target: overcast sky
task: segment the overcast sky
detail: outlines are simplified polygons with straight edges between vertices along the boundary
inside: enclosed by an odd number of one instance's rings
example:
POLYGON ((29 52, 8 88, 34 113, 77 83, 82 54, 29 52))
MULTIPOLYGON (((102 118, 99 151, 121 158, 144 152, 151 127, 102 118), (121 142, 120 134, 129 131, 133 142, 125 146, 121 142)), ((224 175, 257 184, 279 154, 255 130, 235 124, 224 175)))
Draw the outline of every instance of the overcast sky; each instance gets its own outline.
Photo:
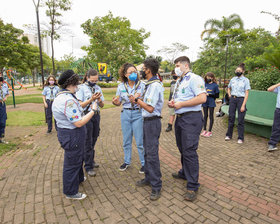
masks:
MULTIPOLYGON (((84 34, 80 25, 88 19, 92 19, 96 16, 105 16, 110 10, 116 16, 126 17, 131 21, 132 27, 138 29, 142 27, 147 31, 151 32, 151 36, 145 42, 149 47, 147 54, 152 54, 157 55, 156 51, 163 47, 175 42, 183 43, 189 47, 185 54, 189 56, 191 60, 195 60, 203 43, 200 39, 200 35, 204 28, 204 24, 206 20, 211 18, 220 19, 224 16, 228 16, 234 13, 239 14, 243 20, 246 29, 261 27, 271 32, 275 33, 279 26, 279 24, 272 16, 259 13, 262 11, 268 11, 280 15, 280 0, 195 0, 191 1, 185 0, 140 0, 136 1, 132 0, 72 0, 73 3, 71 11, 64 13, 63 21, 70 25, 70 29, 74 36, 73 38, 69 35, 64 35, 60 41, 56 41, 55 46, 55 57, 59 59, 65 54, 72 53, 72 38, 74 49, 73 48, 74 56, 80 57, 86 54, 81 48, 81 46, 90 44, 88 36, 84 34)), ((12 23, 15 27, 24 29, 23 24, 36 24, 36 16, 34 6, 32 0, 0 0, 0 17, 6 23, 12 23)), ((47 21, 45 14, 45 8, 40 8, 40 14, 41 22, 47 21)))

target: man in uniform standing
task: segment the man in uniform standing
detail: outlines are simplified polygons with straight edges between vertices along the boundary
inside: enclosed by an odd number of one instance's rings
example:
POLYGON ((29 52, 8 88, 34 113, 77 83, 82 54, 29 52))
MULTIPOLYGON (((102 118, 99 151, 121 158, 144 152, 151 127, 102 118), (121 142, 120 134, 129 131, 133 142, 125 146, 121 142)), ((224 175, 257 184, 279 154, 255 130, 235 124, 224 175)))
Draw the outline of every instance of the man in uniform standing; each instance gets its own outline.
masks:
POLYGON ((197 151, 200 133, 203 125, 203 118, 201 110, 201 104, 206 102, 207 99, 204 81, 201 77, 191 72, 190 67, 190 61, 188 57, 183 56, 178 58, 174 62, 176 75, 180 77, 176 82, 173 99, 169 100, 168 106, 175 109, 176 116, 175 127, 175 133, 177 146, 181 154, 181 159, 182 169, 177 173, 171 174, 175 178, 187 179, 187 192, 184 200, 194 201, 200 184, 198 183, 199 173, 199 163, 197 151))
POLYGON ((3 139, 5 135, 5 131, 7 116, 6 109, 6 105, 5 103, 9 94, 8 87, 6 83, 4 83, 4 81, 3 77, 0 77, 0 143, 6 143, 3 139))

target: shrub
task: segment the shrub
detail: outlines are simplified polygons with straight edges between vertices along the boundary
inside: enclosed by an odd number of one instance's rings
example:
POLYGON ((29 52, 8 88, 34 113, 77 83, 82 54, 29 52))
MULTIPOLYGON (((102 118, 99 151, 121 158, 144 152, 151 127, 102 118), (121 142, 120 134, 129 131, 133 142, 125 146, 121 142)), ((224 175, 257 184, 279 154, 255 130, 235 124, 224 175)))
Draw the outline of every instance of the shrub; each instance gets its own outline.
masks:
POLYGON ((258 68, 251 72, 249 72, 248 77, 250 81, 251 88, 253 89, 266 91, 269 86, 270 88, 270 86, 280 82, 280 70, 276 67, 272 66, 270 67, 265 68, 267 69, 259 68, 261 69, 258 68))
POLYGON ((120 84, 116 82, 108 83, 102 82, 98 82, 98 85, 102 88, 107 88, 118 87, 118 84, 120 84))

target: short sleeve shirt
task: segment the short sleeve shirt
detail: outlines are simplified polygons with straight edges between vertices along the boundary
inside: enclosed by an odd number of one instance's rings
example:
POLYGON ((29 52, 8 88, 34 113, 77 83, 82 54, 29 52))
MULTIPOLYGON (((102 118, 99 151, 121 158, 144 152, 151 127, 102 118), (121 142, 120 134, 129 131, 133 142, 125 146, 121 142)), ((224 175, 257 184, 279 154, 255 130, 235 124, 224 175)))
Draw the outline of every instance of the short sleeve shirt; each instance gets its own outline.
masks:
POLYGON ((278 87, 274 89, 274 92, 277 93, 277 97, 276 108, 279 108, 280 110, 280 87, 278 87))
MULTIPOLYGON (((175 102, 187 101, 199 95, 199 94, 206 93, 204 80, 199 76, 191 72, 189 72, 181 79, 177 80, 175 88, 174 99, 175 102)), ((191 111, 201 111, 201 104, 198 105, 189 107, 183 107, 179 109, 175 109, 175 114, 180 114, 191 111)))
MULTIPOLYGON (((219 93, 219 87, 216 83, 212 82, 214 83, 206 83, 205 86, 207 94, 211 95, 215 95, 215 94, 219 93)), ((207 96, 207 100, 206 103, 202 104, 203 107, 216 107, 215 98, 211 96, 207 96)))
POLYGON ((236 76, 231 79, 228 87, 231 89, 231 95, 238 97, 245 97, 245 95, 246 91, 251 89, 250 84, 250 83, 249 79, 245 77, 243 75, 239 77, 236 76))
POLYGON ((55 85, 53 86, 45 86, 43 90, 42 95, 44 95, 45 96, 47 100, 54 100, 54 99, 56 95, 59 91, 59 87, 55 85))
POLYGON ((9 92, 8 85, 6 83, 3 83, 0 88, 0 100, 3 100, 8 94, 9 96, 9 92))

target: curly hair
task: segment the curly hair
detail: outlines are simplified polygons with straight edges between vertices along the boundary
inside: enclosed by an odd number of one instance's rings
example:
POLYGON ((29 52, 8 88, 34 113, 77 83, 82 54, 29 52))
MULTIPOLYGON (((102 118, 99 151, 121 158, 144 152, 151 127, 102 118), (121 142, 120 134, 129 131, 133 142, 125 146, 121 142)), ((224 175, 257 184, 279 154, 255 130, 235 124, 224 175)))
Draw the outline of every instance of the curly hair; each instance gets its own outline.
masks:
POLYGON ((68 86, 73 85, 78 85, 79 83, 79 76, 76 74, 74 74, 69 78, 61 85, 59 86, 63 89, 66 89, 68 86))
POLYGON ((58 85, 57 81, 54 75, 49 75, 45 82, 44 86, 48 86, 49 84, 50 77, 51 78, 55 79, 54 80, 54 85, 58 85))
POLYGON ((215 76, 215 74, 211 72, 207 72, 204 78, 205 84, 207 80, 206 81, 207 77, 211 77, 212 78, 214 83, 217 83, 215 76))
POLYGON ((129 63, 124 63, 126 64, 123 64, 119 70, 119 74, 120 80, 123 82, 127 82, 128 80, 126 76, 125 78, 125 74, 127 73, 127 71, 130 67, 134 67, 136 70, 136 68, 133 64, 129 63))
POLYGON ((151 72, 153 76, 157 75, 159 67, 159 63, 156 59, 152 58, 150 59, 146 59, 144 62, 144 66, 145 64, 146 69, 150 69, 151 72))

